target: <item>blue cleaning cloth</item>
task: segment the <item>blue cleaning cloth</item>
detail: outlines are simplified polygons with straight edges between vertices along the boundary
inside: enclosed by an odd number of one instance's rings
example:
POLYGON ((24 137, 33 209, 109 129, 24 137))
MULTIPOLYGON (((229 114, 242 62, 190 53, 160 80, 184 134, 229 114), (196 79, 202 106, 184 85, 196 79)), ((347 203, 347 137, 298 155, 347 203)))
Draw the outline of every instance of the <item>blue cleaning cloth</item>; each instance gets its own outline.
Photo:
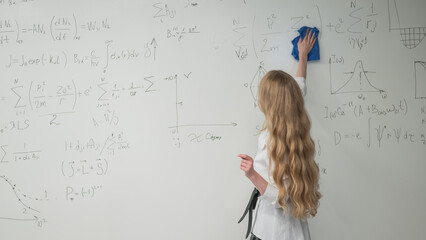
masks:
POLYGON ((302 37, 302 41, 304 39, 306 32, 306 30, 311 29, 312 29, 315 38, 317 38, 316 42, 315 42, 313 47, 311 51, 308 55, 308 61, 315 60, 319 60, 320 58, 319 46, 318 39, 319 31, 316 27, 312 28, 306 26, 302 26, 298 31, 300 34, 300 36, 298 36, 292 40, 293 48, 292 54, 296 60, 299 60, 299 53, 297 45, 298 42, 300 37, 302 37))

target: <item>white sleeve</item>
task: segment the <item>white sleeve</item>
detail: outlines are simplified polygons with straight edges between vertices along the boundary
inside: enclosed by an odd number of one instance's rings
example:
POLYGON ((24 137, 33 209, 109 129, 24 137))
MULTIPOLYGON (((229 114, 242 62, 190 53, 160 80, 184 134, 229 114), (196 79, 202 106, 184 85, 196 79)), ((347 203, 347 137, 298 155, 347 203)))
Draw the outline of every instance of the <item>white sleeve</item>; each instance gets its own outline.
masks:
POLYGON ((281 208, 277 200, 278 200, 278 189, 273 185, 269 183, 268 183, 267 187, 263 195, 260 196, 259 199, 266 202, 271 204, 272 205, 276 208, 281 208))
POLYGON ((295 79, 299 86, 302 92, 302 95, 305 96, 306 96, 306 90, 307 92, 306 88, 307 89, 305 80, 307 80, 303 77, 296 77, 295 79))
MULTIPOLYGON (((263 195, 262 195, 258 198, 270 204, 276 208, 281 208, 278 201, 278 189, 275 185, 268 182, 267 188, 266 189, 263 195)), ((284 198, 284 205, 288 200, 288 195, 286 194, 284 198)), ((287 187, 287 184, 286 185, 287 187)))

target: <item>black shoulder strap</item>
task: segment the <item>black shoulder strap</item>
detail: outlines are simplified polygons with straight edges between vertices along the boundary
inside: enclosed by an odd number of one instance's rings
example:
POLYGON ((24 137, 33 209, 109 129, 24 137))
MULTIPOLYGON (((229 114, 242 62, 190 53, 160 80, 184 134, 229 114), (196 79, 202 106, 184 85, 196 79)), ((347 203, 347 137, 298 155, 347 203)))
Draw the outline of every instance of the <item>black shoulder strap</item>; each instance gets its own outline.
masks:
POLYGON ((238 222, 239 223, 244 219, 248 212, 249 213, 248 230, 247 228, 246 238, 248 237, 251 231, 252 225, 252 211, 255 209, 258 198, 260 196, 260 192, 255 188, 254 189, 251 196, 246 208, 242 216, 238 222))

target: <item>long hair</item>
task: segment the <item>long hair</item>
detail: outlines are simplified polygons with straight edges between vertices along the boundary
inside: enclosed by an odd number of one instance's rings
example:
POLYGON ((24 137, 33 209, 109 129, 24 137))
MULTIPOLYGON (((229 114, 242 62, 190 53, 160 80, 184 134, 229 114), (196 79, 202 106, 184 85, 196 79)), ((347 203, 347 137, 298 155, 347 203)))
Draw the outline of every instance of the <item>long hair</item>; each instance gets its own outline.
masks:
POLYGON ((265 119, 263 131, 267 130, 269 134, 267 145, 267 149, 269 157, 269 174, 273 164, 272 175, 273 179, 276 184, 279 191, 278 197, 278 201, 285 214, 287 207, 284 201, 286 193, 291 201, 291 213, 294 217, 304 220, 310 215, 315 217, 321 196, 319 189, 319 169, 314 160, 315 149, 315 145, 310 135, 311 122, 304 106, 304 100, 299 86, 292 76, 282 71, 269 71, 262 79, 259 85, 258 92, 258 99, 260 110, 265 114, 265 119), (286 176, 288 180, 287 191, 284 180, 286 176))

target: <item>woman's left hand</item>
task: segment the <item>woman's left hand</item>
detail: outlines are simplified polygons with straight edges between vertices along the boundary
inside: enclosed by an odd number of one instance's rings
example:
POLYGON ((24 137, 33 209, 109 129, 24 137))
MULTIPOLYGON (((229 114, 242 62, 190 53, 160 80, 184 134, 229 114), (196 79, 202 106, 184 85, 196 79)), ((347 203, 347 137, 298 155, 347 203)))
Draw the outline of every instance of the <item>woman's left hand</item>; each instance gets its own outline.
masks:
POLYGON ((256 172, 253 167, 253 159, 249 156, 245 154, 240 154, 237 156, 241 158, 241 160, 240 169, 244 171, 246 176, 246 177, 251 178, 256 172))

